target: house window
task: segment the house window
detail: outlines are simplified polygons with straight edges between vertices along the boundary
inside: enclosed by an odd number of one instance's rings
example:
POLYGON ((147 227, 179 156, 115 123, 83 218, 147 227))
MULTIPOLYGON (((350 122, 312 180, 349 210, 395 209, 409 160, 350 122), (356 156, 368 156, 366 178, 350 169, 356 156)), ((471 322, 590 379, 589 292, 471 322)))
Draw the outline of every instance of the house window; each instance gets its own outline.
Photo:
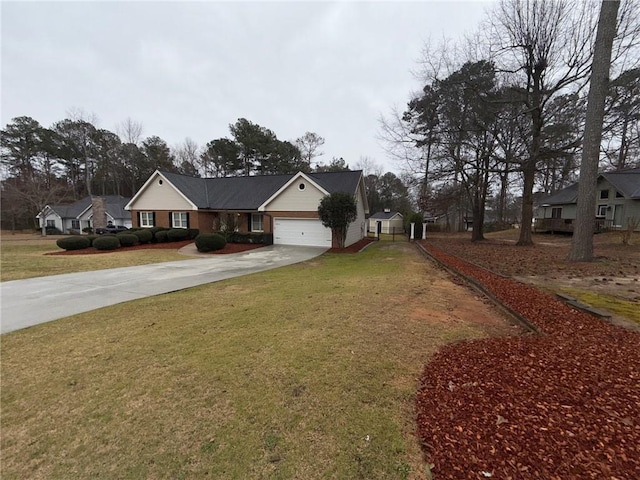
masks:
POLYGON ((80 221, 75 219, 73 219, 71 223, 72 230, 73 229, 79 230, 80 228, 80 221))
POLYGON ((553 209, 552 207, 551 218, 561 218, 562 214, 562 207, 554 207, 553 209))
POLYGON ((56 227, 55 222, 55 220, 48 220, 50 219, 46 220, 46 227, 56 227))
POLYGON ((188 228, 188 213, 186 212, 172 212, 171 217, 172 215, 172 227, 175 228, 188 228))
POLYGON ((152 212, 140 212, 140 227, 153 227, 154 225, 154 213, 152 212))
POLYGON ((618 198, 624 198, 624 195, 621 193, 617 191, 616 190, 616 194, 615 197, 618 198))
POLYGON ((251 217, 251 231, 254 232, 262 232, 263 230, 263 214, 252 214, 251 217))
POLYGON ((607 205, 598 205, 597 213, 597 217, 605 217, 608 207, 607 205))
POLYGON ((609 191, 607 190, 601 190, 600 193, 600 199, 608 199, 609 197, 609 191))

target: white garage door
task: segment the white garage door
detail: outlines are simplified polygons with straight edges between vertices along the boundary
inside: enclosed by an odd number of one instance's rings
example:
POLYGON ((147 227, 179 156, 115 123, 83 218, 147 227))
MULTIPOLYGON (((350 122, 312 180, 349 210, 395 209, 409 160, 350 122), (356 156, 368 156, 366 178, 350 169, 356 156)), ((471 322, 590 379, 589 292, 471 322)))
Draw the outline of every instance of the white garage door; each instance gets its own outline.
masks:
POLYGON ((308 219, 300 219, 274 218, 274 244, 295 245, 331 247, 331 230, 323 226, 320 220, 308 219))

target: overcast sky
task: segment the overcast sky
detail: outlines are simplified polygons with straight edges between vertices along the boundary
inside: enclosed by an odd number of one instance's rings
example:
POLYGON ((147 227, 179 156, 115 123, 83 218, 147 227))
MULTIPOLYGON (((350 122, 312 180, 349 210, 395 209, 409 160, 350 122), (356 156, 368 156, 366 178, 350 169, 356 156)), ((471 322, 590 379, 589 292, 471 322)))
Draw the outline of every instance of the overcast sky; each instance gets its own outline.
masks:
POLYGON ((227 126, 242 117, 274 131, 280 140, 294 140, 309 130, 326 138, 321 161, 328 162, 333 157, 343 157, 352 167, 365 155, 390 170, 399 172, 400 166, 387 158, 377 139, 379 117, 395 106, 404 107, 411 93, 422 87, 411 72, 416 69, 425 40, 437 41, 444 36, 455 39, 478 26, 489 3, 477 1, 367 2, 52 2, 1 2, 2 67, 1 102, 2 129, 16 116, 31 116, 47 127, 64 118, 74 108, 96 117, 98 126, 115 132, 117 124, 129 117, 143 124, 143 136, 159 135, 172 147, 189 137, 201 145, 213 139, 231 135, 227 126))

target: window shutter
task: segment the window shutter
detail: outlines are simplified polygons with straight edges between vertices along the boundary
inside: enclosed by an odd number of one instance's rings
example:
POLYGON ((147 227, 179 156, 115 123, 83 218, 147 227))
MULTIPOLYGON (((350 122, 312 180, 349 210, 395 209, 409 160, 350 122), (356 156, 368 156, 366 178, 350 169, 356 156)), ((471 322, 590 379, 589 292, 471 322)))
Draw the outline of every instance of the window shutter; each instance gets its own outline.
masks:
POLYGON ((190 228, 190 217, 189 212, 186 212, 186 227, 189 228, 190 228))
POLYGON ((137 219, 138 225, 136 226, 140 227, 141 225, 141 213, 139 210, 137 213, 137 219))
POLYGON ((248 227, 247 231, 250 232, 252 231, 252 214, 248 213, 250 214, 247 214, 248 220, 248 227))
POLYGON ((156 211, 152 212, 152 226, 156 226, 156 214, 155 212, 156 211))
POLYGON ((173 228, 174 227, 173 222, 173 212, 168 212, 168 218, 169 224, 168 222, 169 228, 173 228))

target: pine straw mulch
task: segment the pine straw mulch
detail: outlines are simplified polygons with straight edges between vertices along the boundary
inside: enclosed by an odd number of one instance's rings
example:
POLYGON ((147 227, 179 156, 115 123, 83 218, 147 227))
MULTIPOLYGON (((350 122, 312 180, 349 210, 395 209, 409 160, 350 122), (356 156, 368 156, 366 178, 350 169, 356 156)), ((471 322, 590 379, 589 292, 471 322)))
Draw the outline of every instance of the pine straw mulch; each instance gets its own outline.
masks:
MULTIPOLYGON (((481 283, 501 301, 530 320, 546 334, 488 339, 451 345, 441 350, 425 368, 416 401, 418 432, 435 479, 465 479, 488 478, 511 479, 640 479, 640 335, 609 324, 597 318, 571 308, 547 293, 464 261, 427 242, 422 243, 429 253, 448 266, 481 283)), ((514 265, 519 259, 510 258, 514 265)))

